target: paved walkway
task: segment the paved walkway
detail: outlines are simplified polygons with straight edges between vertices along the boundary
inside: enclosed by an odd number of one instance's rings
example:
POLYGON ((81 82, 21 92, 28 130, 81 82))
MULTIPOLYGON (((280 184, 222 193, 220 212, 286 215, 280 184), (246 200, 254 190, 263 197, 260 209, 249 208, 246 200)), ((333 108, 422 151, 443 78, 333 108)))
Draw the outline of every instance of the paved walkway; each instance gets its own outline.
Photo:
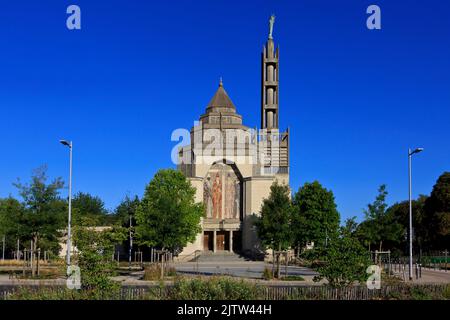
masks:
MULTIPOLYGON (((262 276, 265 268, 272 269, 272 265, 263 262, 247 261, 238 261, 224 262, 185 262, 173 264, 178 274, 189 276, 189 275, 196 276, 226 275, 241 278, 264 282, 262 276)), ((300 276, 304 278, 304 281, 269 281, 267 283, 283 285, 319 285, 324 283, 324 279, 320 283, 313 282, 313 277, 318 274, 309 268, 294 266, 288 266, 287 270, 288 276, 300 276)), ((450 283, 450 272, 426 269, 422 269, 422 277, 418 279, 414 279, 412 283, 418 283, 423 284, 430 283, 450 283)), ((0 286, 3 285, 65 285, 66 279, 46 280, 30 280, 10 279, 7 274, 0 274, 0 286)), ((144 271, 136 271, 126 275, 116 277, 114 278, 121 281, 125 284, 147 284, 150 282, 141 280, 143 276, 144 271)), ((286 269, 284 265, 281 268, 281 275, 284 276, 286 269)), ((401 279, 403 274, 396 273, 401 279)))
POLYGON ((58 279, 34 280, 28 279, 12 279, 8 276, 10 275, 0 274, 0 286, 3 285, 18 285, 16 286, 25 285, 65 285, 67 280, 62 278, 58 279))
MULTIPOLYGON (((175 263, 174 266, 179 274, 190 275, 226 275, 254 279, 261 279, 265 268, 272 270, 272 264, 267 264, 263 262, 245 261, 241 262, 193 262, 175 263)), ((290 276, 301 276, 308 282, 312 282, 313 277, 318 274, 314 271, 305 267, 291 266, 287 266, 287 274, 290 276)), ((285 275, 286 271, 286 267, 281 264, 281 275, 285 275)))
MULTIPOLYGON (((272 271, 272 265, 259 261, 206 261, 204 262, 191 262, 173 263, 172 266, 174 266, 178 274, 188 276, 201 276, 224 275, 261 281, 265 267, 272 271)), ((316 284, 320 284, 323 282, 317 283, 313 282, 313 277, 318 274, 310 269, 304 267, 292 266, 287 266, 287 274, 290 276, 300 276, 304 278, 304 281, 295 281, 295 283, 309 285, 316 284)), ((4 274, 0 274, 0 285, 41 284, 65 284, 65 279, 51 280, 30 280, 10 279, 8 275, 4 274)), ((115 277, 115 279, 122 281, 127 284, 131 284, 146 283, 141 280, 145 272, 141 271, 137 271, 124 275, 115 277)), ((286 272, 286 267, 281 264, 281 275, 284 276, 286 272)), ((282 283, 288 284, 287 281, 282 281, 282 283)))
MULTIPOLYGON (((222 275, 245 279, 260 282, 266 282, 262 278, 265 267, 272 271, 272 265, 263 262, 247 261, 213 261, 206 262, 184 262, 171 264, 176 270, 178 275, 193 276, 207 276, 222 275)), ((287 270, 288 276, 301 276, 305 281, 267 281, 267 283, 281 285, 320 285, 324 283, 323 281, 317 283, 312 280, 318 274, 309 268, 294 266, 288 266, 287 270)), ((151 282, 140 280, 143 276, 143 271, 138 272, 132 272, 131 274, 116 277, 114 278, 123 282, 121 283, 130 285, 135 284, 150 284, 151 282)), ((284 276, 286 271, 285 266, 281 266, 281 275, 284 276)))
MULTIPOLYGON (((421 278, 416 279, 416 270, 414 270, 414 277, 412 283, 428 284, 437 283, 450 283, 450 271, 429 269, 430 268, 422 268, 421 278)), ((405 281, 409 282, 408 280, 409 274, 408 269, 405 269, 405 273, 398 271, 394 268, 393 270, 395 275, 401 279, 405 276, 407 280, 405 281)))
POLYGON ((449 271, 445 272, 443 269, 442 271, 436 270, 437 271, 433 270, 422 269, 422 277, 418 279, 414 279, 413 282, 414 283, 450 283, 450 273, 449 271))

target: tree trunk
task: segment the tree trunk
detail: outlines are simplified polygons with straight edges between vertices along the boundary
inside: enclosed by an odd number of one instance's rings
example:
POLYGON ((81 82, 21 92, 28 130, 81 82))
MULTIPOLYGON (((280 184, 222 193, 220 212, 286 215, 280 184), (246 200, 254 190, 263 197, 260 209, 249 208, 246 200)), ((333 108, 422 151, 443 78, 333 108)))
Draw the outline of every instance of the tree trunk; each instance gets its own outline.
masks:
POLYGON ((30 262, 31 274, 33 278, 35 276, 33 263, 34 257, 34 247, 33 240, 31 240, 30 245, 30 262))
POLYGON ((17 249, 16 260, 20 261, 20 241, 18 237, 17 242, 17 249))
POLYGON ((37 252, 37 246, 38 240, 38 236, 35 236, 34 239, 34 253, 35 253, 37 258, 36 261, 36 268, 37 274, 39 277, 39 259, 40 257, 38 253, 37 252))
POLYGON ((161 256, 161 279, 164 279, 164 266, 165 256, 163 253, 161 256))
POLYGON ((40 267, 39 263, 40 259, 40 255, 41 251, 40 249, 41 248, 37 249, 37 275, 39 278, 40 274, 40 267))
POLYGON ((161 255, 161 279, 164 279, 164 268, 165 258, 164 260, 165 256, 165 250, 163 247, 161 251, 162 252, 161 255))
POLYGON ((274 279, 275 275, 275 251, 276 250, 272 249, 272 257, 273 255, 272 260, 272 276, 274 279))
POLYGON ((381 253, 382 249, 382 240, 380 240, 379 250, 379 254, 377 264, 381 265, 381 261, 382 255, 381 253))
POLYGON ((280 256, 281 248, 281 244, 279 244, 278 252, 277 257, 277 279, 280 279, 280 256))

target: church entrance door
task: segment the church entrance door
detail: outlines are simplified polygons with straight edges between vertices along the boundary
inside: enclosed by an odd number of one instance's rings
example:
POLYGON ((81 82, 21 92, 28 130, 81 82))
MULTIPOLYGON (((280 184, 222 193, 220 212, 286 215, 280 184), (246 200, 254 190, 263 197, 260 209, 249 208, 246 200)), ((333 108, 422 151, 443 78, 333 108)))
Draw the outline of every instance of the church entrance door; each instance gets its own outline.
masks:
POLYGON ((216 235, 216 248, 218 251, 222 251, 225 250, 225 241, 226 237, 225 236, 225 232, 223 231, 218 231, 216 235))
POLYGON ((213 232, 211 231, 205 231, 204 234, 204 250, 207 251, 212 251, 213 249, 213 232))

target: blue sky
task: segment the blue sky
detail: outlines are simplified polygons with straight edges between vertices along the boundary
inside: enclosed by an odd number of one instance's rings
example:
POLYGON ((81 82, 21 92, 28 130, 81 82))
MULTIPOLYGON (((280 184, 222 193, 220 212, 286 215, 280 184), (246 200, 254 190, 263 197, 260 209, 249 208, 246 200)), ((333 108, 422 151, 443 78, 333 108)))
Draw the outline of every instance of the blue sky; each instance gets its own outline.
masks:
POLYGON ((413 159, 414 195, 429 193, 439 175, 450 168, 450 35, 449 2, 440 0, 367 1, 357 0, 236 1, 232 0, 156 1, 121 0, 109 1, 76 0, 68 1, 0 1, 0 115, 0 197, 17 194, 12 184, 17 177, 28 180, 33 169, 47 163, 50 177, 60 176, 68 180, 68 152, 57 140, 63 138, 74 140, 74 192, 85 191, 101 197, 111 210, 127 195, 140 195, 157 169, 173 166, 169 156, 175 143, 169 139, 175 128, 190 128, 202 113, 217 87, 219 76, 223 77, 225 87, 247 125, 253 127, 260 124, 260 51, 267 37, 268 19, 271 13, 276 13, 274 37, 280 48, 280 128, 291 127, 291 185, 296 190, 305 182, 317 180, 333 191, 342 217, 362 216, 363 208, 373 199, 380 184, 387 183, 390 203, 407 199, 407 148, 418 146, 424 147, 425 151, 413 159), (66 7, 71 4, 80 5, 82 14, 82 30, 70 32, 66 27, 66 7), (382 12, 382 30, 371 31, 366 28, 366 8, 371 4, 380 5, 382 12))

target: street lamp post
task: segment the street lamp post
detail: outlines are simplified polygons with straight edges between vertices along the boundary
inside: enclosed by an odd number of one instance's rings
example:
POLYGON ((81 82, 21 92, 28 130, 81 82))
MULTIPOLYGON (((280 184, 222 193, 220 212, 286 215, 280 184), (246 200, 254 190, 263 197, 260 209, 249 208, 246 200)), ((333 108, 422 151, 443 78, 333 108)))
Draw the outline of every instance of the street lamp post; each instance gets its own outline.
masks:
POLYGON ((418 153, 424 150, 423 148, 417 148, 414 150, 408 149, 408 158, 409 180, 409 280, 411 281, 413 278, 413 236, 412 215, 412 163, 411 159, 413 154, 418 153))
POLYGON ((71 211, 72 189, 72 152, 73 146, 72 141, 60 140, 60 143, 68 147, 69 147, 70 152, 69 179, 69 194, 68 198, 69 198, 68 218, 68 222, 67 243, 67 250, 66 257, 67 265, 71 265, 71 259, 70 255, 71 251, 71 211))
POLYGON ((3 242, 2 257, 2 261, 6 260, 5 259, 5 245, 6 237, 4 234, 3 238, 3 242))
POLYGON ((130 242, 129 245, 129 270, 131 270, 132 254, 133 239, 132 232, 132 215, 130 215, 129 218, 129 228, 130 226, 129 233, 130 242))

